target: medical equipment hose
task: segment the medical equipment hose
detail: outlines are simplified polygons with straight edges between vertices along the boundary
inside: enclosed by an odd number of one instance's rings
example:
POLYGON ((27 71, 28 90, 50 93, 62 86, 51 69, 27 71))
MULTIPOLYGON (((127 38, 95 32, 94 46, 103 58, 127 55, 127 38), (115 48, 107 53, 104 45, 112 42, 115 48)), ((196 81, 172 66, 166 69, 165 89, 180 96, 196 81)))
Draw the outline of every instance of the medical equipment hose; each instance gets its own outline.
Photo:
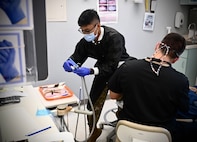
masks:
MULTIPOLYGON (((91 109, 93 113, 92 116, 93 114, 93 127, 87 139, 86 137, 84 141, 80 141, 76 140, 76 137, 75 140, 77 142, 87 142, 87 141, 91 136, 92 135, 95 128, 96 123, 95 125, 96 122, 94 106, 93 105, 90 97, 88 91, 85 79, 85 77, 81 77, 82 88, 83 92, 84 90, 86 94, 90 105, 91 109)), ((77 126, 78 124, 78 119, 77 121, 77 126)), ((76 129, 75 131, 77 131, 76 129)))

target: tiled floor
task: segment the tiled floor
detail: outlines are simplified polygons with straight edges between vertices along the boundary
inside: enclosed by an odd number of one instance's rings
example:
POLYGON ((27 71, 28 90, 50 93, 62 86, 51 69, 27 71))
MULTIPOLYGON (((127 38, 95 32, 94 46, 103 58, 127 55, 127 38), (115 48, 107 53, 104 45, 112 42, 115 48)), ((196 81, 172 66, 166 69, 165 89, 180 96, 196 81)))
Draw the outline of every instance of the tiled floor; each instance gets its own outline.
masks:
MULTIPOLYGON (((65 115, 65 120, 68 126, 69 131, 71 132, 78 142, 79 141, 84 141, 88 135, 89 133, 88 129, 88 125, 84 125, 87 124, 86 115, 74 113, 70 112, 66 117, 65 115), (87 132, 84 130, 87 129, 87 132), (84 135, 87 134, 87 136, 84 135)), ((104 116, 105 112, 112 108, 117 108, 115 100, 113 100, 107 99, 105 103, 102 111, 101 116, 98 123, 97 122, 97 127, 99 127, 99 123, 100 124, 104 122, 104 116)), ((98 138, 96 142, 106 142, 106 138, 113 129, 113 127, 105 125, 104 125, 101 136, 98 138)), ((112 112, 110 112, 106 117, 108 121, 112 121, 116 120, 115 114, 112 112)), ((84 109, 84 106, 81 106, 81 109, 84 109)))

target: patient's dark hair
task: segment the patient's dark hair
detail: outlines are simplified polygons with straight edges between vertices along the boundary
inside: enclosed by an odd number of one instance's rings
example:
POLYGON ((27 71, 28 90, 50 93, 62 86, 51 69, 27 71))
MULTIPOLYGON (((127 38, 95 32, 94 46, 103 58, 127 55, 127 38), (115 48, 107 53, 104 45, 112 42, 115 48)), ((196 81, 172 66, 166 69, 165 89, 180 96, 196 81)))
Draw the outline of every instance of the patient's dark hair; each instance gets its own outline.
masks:
POLYGON ((94 20, 98 20, 96 21, 100 22, 100 19, 98 14, 97 11, 96 11, 93 9, 88 9, 84 11, 83 11, 79 17, 78 21, 78 25, 81 26, 85 26, 91 24, 94 20))
MULTIPOLYGON (((169 56, 172 58, 176 58, 180 56, 183 52, 185 50, 186 42, 184 38, 185 37, 183 37, 180 35, 176 33, 170 33, 168 34, 163 38, 162 43, 163 43, 170 47, 170 49, 168 55, 169 56)), ((163 48, 163 50, 167 50, 164 48, 163 48)), ((162 51, 164 52, 166 51, 162 51)))

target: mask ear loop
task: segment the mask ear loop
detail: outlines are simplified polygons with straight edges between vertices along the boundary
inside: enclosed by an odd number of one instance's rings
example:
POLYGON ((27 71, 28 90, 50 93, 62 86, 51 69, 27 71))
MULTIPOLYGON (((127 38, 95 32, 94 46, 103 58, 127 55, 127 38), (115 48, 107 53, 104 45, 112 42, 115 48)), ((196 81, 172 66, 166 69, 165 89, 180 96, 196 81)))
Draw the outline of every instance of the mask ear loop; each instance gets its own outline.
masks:
POLYGON ((92 42, 96 45, 100 43, 100 42, 97 41, 99 37, 99 28, 100 28, 98 24, 96 26, 96 30, 94 32, 96 31, 96 34, 94 34, 95 36, 95 38, 92 42))
POLYGON ((170 46, 165 45, 167 44, 161 43, 159 44, 162 45, 162 46, 157 49, 154 53, 150 59, 150 65, 153 72, 158 76, 159 76, 159 73, 164 61, 164 58, 168 55, 170 48, 170 46), (160 59, 161 61, 159 66, 157 70, 154 69, 156 68, 154 68, 152 60, 154 56, 157 52, 163 48, 165 47, 166 48, 166 52, 165 53, 160 59))
POLYGON ((163 62, 165 57, 168 55, 170 48, 170 46, 165 45, 167 44, 161 43, 162 46, 159 48, 161 49, 165 47, 166 48, 166 52, 165 52, 164 56, 161 57, 161 61, 163 62))

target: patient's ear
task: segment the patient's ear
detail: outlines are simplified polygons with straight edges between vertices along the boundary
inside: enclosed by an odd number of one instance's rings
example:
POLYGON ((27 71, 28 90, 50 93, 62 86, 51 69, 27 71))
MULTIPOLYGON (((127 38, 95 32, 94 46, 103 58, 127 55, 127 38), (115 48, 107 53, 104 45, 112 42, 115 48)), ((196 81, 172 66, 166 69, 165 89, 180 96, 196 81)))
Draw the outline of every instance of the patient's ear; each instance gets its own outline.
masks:
POLYGON ((179 57, 172 59, 172 63, 176 63, 174 62, 178 61, 179 57))
POLYGON ((161 43, 159 43, 161 42, 157 43, 155 47, 155 51, 158 49, 161 43))

